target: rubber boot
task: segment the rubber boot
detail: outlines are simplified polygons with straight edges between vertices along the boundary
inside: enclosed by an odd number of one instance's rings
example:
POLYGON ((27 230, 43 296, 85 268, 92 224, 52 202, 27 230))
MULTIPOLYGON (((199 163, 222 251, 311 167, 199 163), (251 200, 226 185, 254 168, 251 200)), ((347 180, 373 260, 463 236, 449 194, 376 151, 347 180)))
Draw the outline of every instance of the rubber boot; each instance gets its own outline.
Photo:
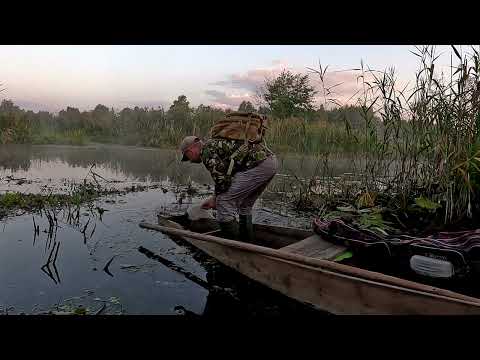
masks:
POLYGON ((231 221, 227 222, 220 222, 218 223, 220 227, 222 235, 223 238, 234 240, 238 240, 239 236, 238 224, 235 219, 231 221))
POLYGON ((239 239, 246 242, 251 243, 255 243, 255 237, 253 227, 252 216, 251 214, 249 215, 239 215, 239 239))

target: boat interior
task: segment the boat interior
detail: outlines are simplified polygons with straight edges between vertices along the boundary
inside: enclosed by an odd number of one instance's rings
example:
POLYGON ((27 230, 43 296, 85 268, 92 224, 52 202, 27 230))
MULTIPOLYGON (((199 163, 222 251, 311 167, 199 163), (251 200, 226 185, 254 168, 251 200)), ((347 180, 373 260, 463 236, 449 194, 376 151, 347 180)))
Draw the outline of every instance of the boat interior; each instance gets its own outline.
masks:
MULTIPOLYGON (((255 240, 255 244, 262 246, 310 257, 329 260, 334 258, 339 254, 346 251, 346 247, 333 244, 324 240, 312 231, 272 225, 260 224, 254 224, 255 240)), ((189 221, 185 215, 163 218, 159 215, 159 223, 169 226, 166 221, 172 221, 182 226, 184 229, 199 233, 222 237, 222 234, 216 222, 211 219, 203 219, 193 222, 189 221)))
MULTIPOLYGON (((255 244, 261 246, 305 256, 313 258, 333 261, 340 255, 349 250, 344 246, 334 244, 323 239, 311 230, 307 230, 264 224, 254 224, 255 244)), ((354 256, 336 261, 343 264, 367 270, 378 272, 416 282, 450 290, 474 297, 480 297, 480 288, 478 279, 469 277, 462 279, 439 279, 422 276, 409 269, 408 264, 393 263, 391 260, 375 256, 373 251, 368 254, 361 254, 355 253, 354 256)), ((223 237, 215 220, 211 219, 203 219, 193 222, 189 220, 187 214, 166 217, 159 215, 158 219, 159 225, 180 227, 189 231, 221 237, 223 237)))

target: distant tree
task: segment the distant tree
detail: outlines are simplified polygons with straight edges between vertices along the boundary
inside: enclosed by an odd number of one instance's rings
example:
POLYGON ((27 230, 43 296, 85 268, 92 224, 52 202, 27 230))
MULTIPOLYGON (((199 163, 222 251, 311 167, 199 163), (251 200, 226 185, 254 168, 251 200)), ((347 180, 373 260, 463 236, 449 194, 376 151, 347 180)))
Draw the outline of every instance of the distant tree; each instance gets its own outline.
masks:
POLYGON ((271 110, 273 116, 284 118, 297 115, 301 115, 314 110, 314 97, 317 92, 313 87, 309 85, 309 75, 295 74, 287 70, 283 70, 275 79, 267 79, 263 88, 261 96, 271 110))
POLYGON ((216 114, 217 118, 218 116, 222 116, 226 113, 220 108, 216 108, 211 106, 206 106, 202 104, 200 104, 195 110, 195 114, 216 114))
POLYGON ((25 111, 21 109, 9 100, 3 100, 0 106, 0 144, 7 143, 24 143, 28 142, 31 134, 30 131, 30 123, 25 111))
POLYGON ((256 112, 256 110, 255 108, 250 101, 242 101, 242 102, 239 106, 238 111, 243 112, 256 112))
POLYGON ((185 95, 181 95, 176 99, 170 107, 166 114, 166 118, 169 128, 173 128, 182 129, 184 132, 189 133, 195 132, 195 125, 192 120, 194 109, 190 108, 189 103, 185 95))
POLYGON ((8 113, 20 112, 21 110, 18 106, 14 105, 14 103, 10 100, 2 100, 1 104, 0 105, 0 112, 4 113, 8 113))
POLYGON ((214 123, 225 116, 225 112, 221 109, 201 104, 195 110, 192 120, 193 125, 194 123, 194 133, 203 137, 208 135, 209 131, 214 123))
POLYGON ((186 96, 182 95, 177 98, 170 107, 168 111, 171 113, 187 113, 191 111, 190 106, 189 108, 189 103, 186 96))
POLYGON ((114 122, 115 117, 115 113, 107 107, 101 104, 98 104, 91 113, 91 119, 93 123, 93 127, 96 131, 100 131, 109 132, 112 130, 114 122))
POLYGON ((61 129, 74 129, 80 127, 82 124, 82 116, 78 108, 68 107, 67 108, 66 110, 61 110, 58 115, 58 122, 61 129))
POLYGON ((109 108, 101 104, 99 104, 94 108, 93 112, 99 114, 105 114, 109 112, 109 108))
POLYGON ((212 108, 209 106, 205 106, 204 104, 200 104, 195 111, 198 113, 206 111, 208 111, 212 108))
POLYGON ((268 107, 264 106, 260 106, 258 110, 258 113, 263 115, 267 115, 270 114, 270 109, 268 107))
POLYGON ((37 114, 38 121, 42 123, 51 123, 53 120, 53 115, 47 111, 39 111, 37 114))
POLYGON ((167 112, 167 116, 170 121, 174 123, 182 123, 189 120, 192 114, 193 110, 189 107, 189 103, 185 95, 181 95, 172 104, 167 112))

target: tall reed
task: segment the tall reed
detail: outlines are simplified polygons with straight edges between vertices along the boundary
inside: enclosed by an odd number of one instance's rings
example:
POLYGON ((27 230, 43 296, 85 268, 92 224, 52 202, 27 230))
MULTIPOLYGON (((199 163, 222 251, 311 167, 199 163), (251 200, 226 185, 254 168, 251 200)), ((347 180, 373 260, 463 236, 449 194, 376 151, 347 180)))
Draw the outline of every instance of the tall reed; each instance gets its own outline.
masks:
MULTIPOLYGON (((420 197, 442 207, 444 223, 450 223, 472 217, 474 212, 479 209, 478 202, 480 163, 480 109, 479 105, 480 85, 480 61, 478 49, 471 47, 469 52, 462 54, 453 46, 450 61, 450 72, 447 76, 436 67, 439 57, 434 46, 416 47, 414 54, 419 60, 419 68, 415 75, 415 81, 412 88, 400 87, 397 75, 393 68, 385 71, 378 71, 362 65, 357 76, 363 86, 363 90, 358 99, 364 126, 362 131, 352 134, 346 122, 346 130, 362 150, 355 161, 361 170, 361 195, 369 194, 373 196, 380 192, 392 199, 390 205, 399 210, 408 210, 420 197)), ((321 67, 315 71, 323 82, 326 74, 321 67)))

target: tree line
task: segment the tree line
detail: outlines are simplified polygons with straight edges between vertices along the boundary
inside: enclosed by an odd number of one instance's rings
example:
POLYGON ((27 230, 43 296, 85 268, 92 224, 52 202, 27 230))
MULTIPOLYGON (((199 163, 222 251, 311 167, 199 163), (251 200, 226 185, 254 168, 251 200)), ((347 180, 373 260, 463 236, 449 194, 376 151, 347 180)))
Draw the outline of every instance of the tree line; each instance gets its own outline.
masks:
POLYGON ((22 109, 9 100, 3 100, 0 105, 0 143, 41 143, 60 142, 68 138, 76 139, 80 142, 85 138, 102 142, 115 142, 148 146, 174 145, 180 137, 189 134, 207 135, 209 129, 215 121, 223 117, 227 113, 235 110, 268 114, 272 120, 301 119, 309 123, 320 123, 326 126, 343 126, 346 122, 353 129, 362 127, 363 121, 360 108, 356 106, 347 106, 326 110, 323 106, 315 107, 314 102, 315 90, 308 84, 308 75, 294 74, 288 71, 284 71, 274 79, 266 80, 263 88, 257 96, 258 109, 249 101, 244 101, 235 109, 222 109, 202 104, 196 107, 191 106, 185 95, 180 95, 168 108, 128 107, 118 111, 101 104, 89 111, 81 111, 77 108, 69 106, 56 114, 44 111, 35 112, 22 109))

